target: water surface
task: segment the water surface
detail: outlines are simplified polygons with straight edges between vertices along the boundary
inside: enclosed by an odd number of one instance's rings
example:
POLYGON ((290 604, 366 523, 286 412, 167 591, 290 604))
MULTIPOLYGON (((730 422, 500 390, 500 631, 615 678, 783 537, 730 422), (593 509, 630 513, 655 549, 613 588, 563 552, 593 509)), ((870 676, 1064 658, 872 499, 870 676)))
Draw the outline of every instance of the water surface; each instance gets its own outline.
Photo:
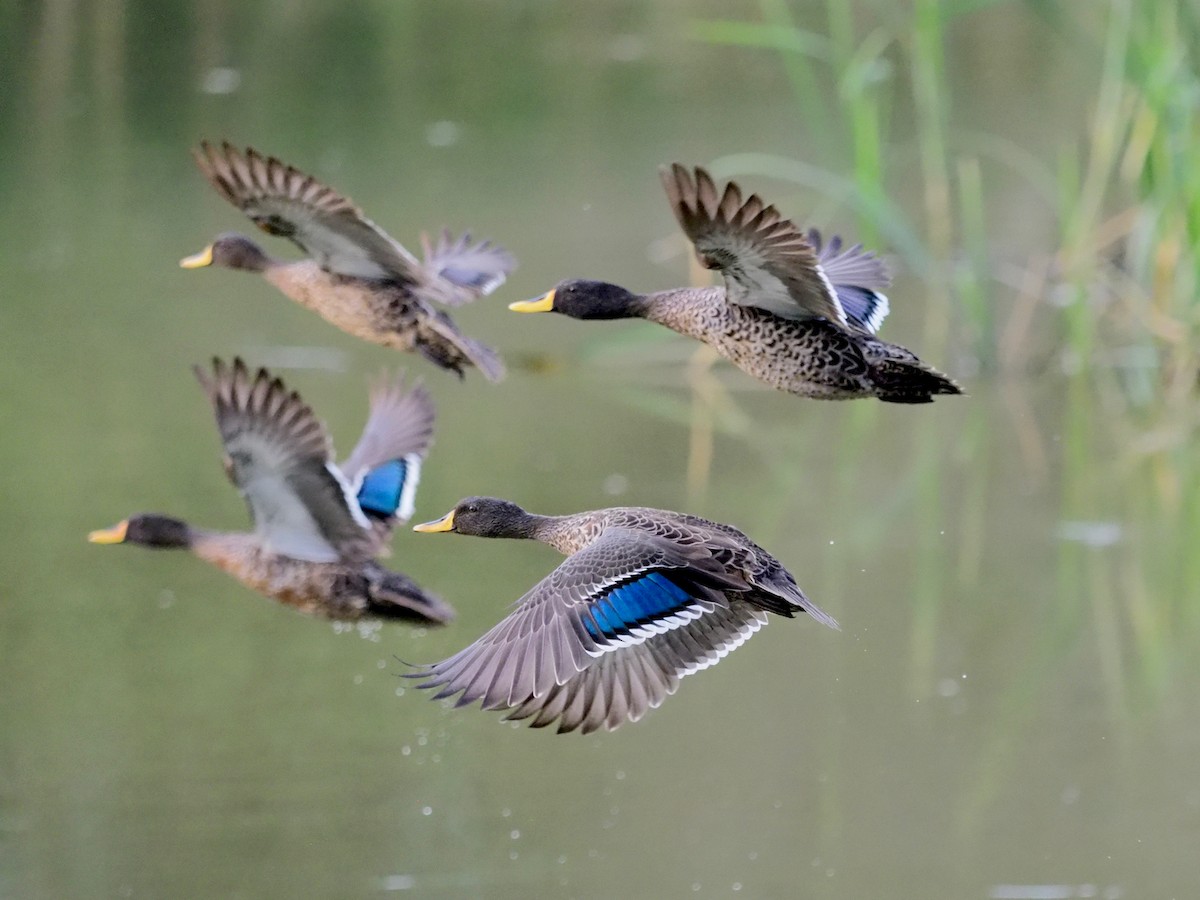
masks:
MULTIPOLYGON (((805 401, 770 392, 722 365, 698 376, 694 345, 639 323, 586 324, 504 311, 567 276, 604 277, 646 290, 683 282, 687 261, 654 174, 665 160, 708 163, 751 151, 806 159, 847 175, 799 109, 774 54, 689 40, 692 17, 757 17, 755 4, 608 4, 127 4, 112 0, 87 9, 59 1, 4 13, 0 262, 7 279, 0 314, 0 484, 0 896, 467 896, 1190 897, 1200 825, 1194 593, 1177 525, 1196 519, 1193 492, 1159 504, 1163 481, 1131 475, 1102 399, 1088 377, 976 375, 955 307, 930 307, 928 285, 901 274, 885 333, 964 379, 971 396, 919 408, 805 401), (549 514, 623 503, 683 509, 741 526, 788 565, 806 591, 844 625, 840 634, 807 620, 779 621, 634 727, 581 739, 498 724, 496 715, 432 704, 398 677, 402 660, 437 660, 481 633, 559 559, 544 546, 400 533, 392 562, 457 605, 460 621, 438 632, 389 625, 363 636, 277 608, 186 555, 86 545, 85 533, 136 511, 166 511, 212 527, 242 528, 245 512, 224 479, 209 410, 188 369, 216 353, 279 366, 349 449, 365 412, 365 377, 387 364, 422 374, 439 404, 437 440, 418 498, 418 517, 439 516, 464 494, 497 493, 549 514), (331 181, 404 242, 444 224, 498 238, 519 256, 522 268, 496 296, 455 313, 463 328, 502 347, 514 371, 500 386, 449 377, 418 360, 354 342, 246 275, 175 267, 218 231, 247 226, 194 172, 186 152, 201 136, 253 143, 331 181), (710 468, 696 463, 707 419, 716 421, 710 468)), ((1000 135, 1047 164, 1083 130, 1096 49, 1019 4, 1001 4, 955 21, 946 56, 959 74, 951 138, 1000 135)), ((1026 260, 1055 224, 1042 196, 1002 165, 985 166, 1000 265, 1026 260)), ((747 172, 745 182, 802 220, 852 229, 853 213, 826 194, 747 172)), ((919 211, 916 150, 902 123, 887 149, 901 205, 919 211)), ((801 23, 820 28, 822 17, 802 4, 801 23)))

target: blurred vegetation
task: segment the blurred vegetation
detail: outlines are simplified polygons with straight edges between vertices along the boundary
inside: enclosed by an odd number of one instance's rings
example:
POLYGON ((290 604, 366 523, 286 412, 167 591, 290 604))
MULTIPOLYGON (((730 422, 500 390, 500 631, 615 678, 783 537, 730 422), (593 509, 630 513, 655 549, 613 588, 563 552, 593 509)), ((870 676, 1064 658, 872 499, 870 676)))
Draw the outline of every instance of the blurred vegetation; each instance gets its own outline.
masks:
MULTIPOLYGON (((665 867, 660 837, 680 828, 663 788, 681 777, 702 837, 678 850, 680 871, 714 860, 712 833, 743 852, 744 820, 784 796, 776 857, 787 869, 818 829, 820 857, 853 870, 875 861, 894 890, 889 847, 914 867, 961 866, 963 896, 1006 860, 986 829, 1011 826, 1004 845, 1025 862, 1079 842, 1079 872, 1138 827, 1160 848, 1185 842, 1196 813, 1169 807, 1195 768, 1182 730, 1194 721, 1195 642, 1200 633, 1200 467, 1195 454, 1198 259, 1197 4, 1046 0, 764 0, 733 20, 724 0, 667 3, 161 2, 51 0, 0 6, 1 142, 6 215, 0 217, 14 301, 0 307, 8 401, 0 409, 9 515, 1 518, 10 601, 0 611, 10 692, 3 705, 12 764, 0 774, 0 829, 29 829, 22 861, 53 897, 119 887, 127 859, 158 874, 137 893, 196 893, 192 872, 170 863, 182 853, 215 879, 235 861, 261 891, 345 893, 346 867, 385 873, 415 838, 425 873, 447 854, 510 860, 508 805, 528 804, 528 830, 599 834, 589 773, 628 768, 625 828, 604 829, 597 846, 623 832, 647 854, 615 868, 633 879, 665 867), (451 717, 453 767, 418 749, 397 762, 396 738, 442 714, 429 703, 393 708, 387 658, 346 698, 364 648, 253 600, 189 560, 93 556, 81 535, 145 502, 213 524, 241 524, 242 512, 220 475, 212 425, 185 367, 210 352, 266 355, 277 346, 331 347, 337 370, 409 364, 354 344, 237 275, 182 278, 173 261, 237 219, 192 172, 185 149, 203 135, 255 142, 329 178, 405 241, 421 227, 469 224, 513 247, 523 261, 506 298, 460 311, 471 330, 506 348, 515 376, 491 390, 428 378, 443 413, 420 501, 432 516, 466 492, 504 492, 546 511, 617 502, 678 506, 740 524, 790 563, 809 594, 841 616, 846 632, 793 643, 771 634, 635 731, 581 746, 495 732, 486 715, 451 717), (909 410, 868 402, 821 404, 772 394, 693 344, 648 325, 589 326, 506 315, 502 304, 575 274, 662 285, 683 281, 683 243, 654 187, 653 164, 677 158, 741 178, 805 223, 844 228, 898 260, 888 334, 965 382, 972 397, 909 410), (755 789, 728 768, 753 730, 764 802, 733 807, 755 789), (710 769, 678 766, 679 737, 703 739, 710 769), (1064 814, 1059 777, 1105 798, 1064 814), (354 837, 351 864, 310 847, 354 837), (545 772, 565 799, 562 818, 546 814, 545 772), (1137 742, 1156 757, 1110 760, 1137 742), (729 797, 686 790, 701 780, 729 797), (1162 775, 1161 795, 1137 781, 1162 775)), ((451 652, 553 563, 531 550, 397 539, 398 563, 463 603, 460 629, 436 634, 386 633, 401 657, 428 658, 451 652)), ((339 436, 353 435, 363 408, 358 374, 322 372, 295 378, 339 436)), ((612 859, 572 860, 572 878, 611 877, 612 859)))
MULTIPOLYGON (((1053 2, 1020 4, 1070 52, 1094 61, 1081 129, 1039 153, 1000 133, 974 132, 959 121, 972 99, 956 95, 964 79, 946 52, 948 35, 962 19, 1017 3, 959 0, 825 4, 822 22, 811 5, 762 0, 760 21, 698 20, 690 28, 696 40, 777 54, 795 96, 797 127, 815 141, 816 154, 804 160, 750 153, 717 159, 722 175, 759 174, 796 182, 853 209, 863 242, 892 251, 923 286, 925 328, 917 350, 932 361, 958 360, 950 371, 976 370, 975 389, 997 378, 1010 400, 1028 466, 1063 472, 1059 589, 1044 664, 1093 623, 1105 681, 1118 708, 1130 703, 1123 671, 1132 660, 1138 699, 1161 694, 1200 619, 1195 547, 1200 543, 1200 474, 1195 451, 1197 352, 1200 348, 1200 169, 1194 163, 1200 140, 1200 83, 1194 50, 1200 45, 1200 12, 1195 4, 1152 4, 1121 0, 1086 5, 1053 2), (995 174, 998 167, 1016 173, 1042 205, 1028 205, 1028 227, 1053 236, 1039 252, 1004 256, 1013 243, 988 213, 1008 188, 995 174), (1041 426, 1027 416, 1029 376, 1062 378, 1066 392, 1060 421, 1041 426)), ((936 474, 942 439, 957 440, 959 452, 986 459, 986 428, 976 417, 954 438, 931 439, 912 475, 925 536, 948 514, 936 474)), ((959 512, 965 537, 957 567, 962 576, 978 575, 978 559, 989 539, 985 496, 968 487, 959 512)), ((920 580, 912 646, 916 672, 928 669, 937 617, 937 578, 920 580)), ((712 455, 697 438, 721 420, 738 432, 737 418, 723 402, 693 419, 693 466, 712 455)), ((853 459, 862 451, 864 416, 856 416, 839 437, 853 459)), ((923 544, 921 571, 951 564, 923 544)), ((696 398, 713 398, 710 384, 696 385, 696 398)))
POLYGON ((1195 4, 1145 4, 1116 0, 1101 4, 1025 3, 1026 9, 1061 36, 1064 48, 1095 56, 1094 92, 1086 98, 1087 126, 1046 158, 1033 157, 1001 134, 971 134, 954 120, 969 98, 954 96, 961 79, 945 55, 946 36, 959 19, 1005 4, 996 0, 914 0, 910 4, 828 2, 826 32, 801 28, 784 0, 762 0, 762 22, 696 21, 692 31, 699 40, 772 50, 778 54, 796 94, 799 124, 823 143, 821 163, 748 156, 724 160, 724 170, 758 171, 831 193, 854 207, 864 242, 894 250, 928 288, 927 325, 930 353, 945 352, 951 328, 958 328, 981 368, 1025 369, 1037 358, 1038 344, 1053 347, 1063 370, 1114 368, 1129 405, 1141 407, 1189 393, 1194 385, 1200 196, 1192 153, 1200 133, 1200 83, 1193 55, 1200 32, 1195 4), (1052 215, 1058 239, 1042 257, 998 260, 985 210, 994 200, 981 173, 988 162, 1014 167, 1051 205, 1030 215, 1052 215), (898 182, 918 174, 921 202, 910 208, 896 201, 898 182), (910 141, 916 165, 893 162, 910 141))

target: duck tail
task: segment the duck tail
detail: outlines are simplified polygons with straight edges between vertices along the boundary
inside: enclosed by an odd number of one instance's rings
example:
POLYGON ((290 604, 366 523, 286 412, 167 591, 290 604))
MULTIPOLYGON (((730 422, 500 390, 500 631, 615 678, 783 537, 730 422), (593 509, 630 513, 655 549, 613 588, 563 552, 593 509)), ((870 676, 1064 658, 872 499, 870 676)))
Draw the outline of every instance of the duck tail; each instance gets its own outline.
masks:
POLYGON ((462 347, 464 354, 482 373, 490 382, 500 382, 504 377, 506 372, 504 363, 497 352, 489 346, 465 337, 462 340, 462 347))
POLYGON ((902 360, 887 360, 872 370, 879 400, 894 403, 909 404, 930 403, 937 395, 960 395, 964 392, 954 380, 914 358, 910 361, 902 360))
POLYGON ((417 350, 430 361, 441 367, 455 372, 460 378, 464 376, 464 364, 474 365, 493 383, 503 379, 505 372, 503 361, 494 349, 459 332, 449 318, 439 311, 429 311, 418 332, 416 343, 417 350))
POLYGON ((427 624, 438 625, 446 624, 454 619, 456 614, 452 607, 436 595, 425 591, 411 579, 401 573, 384 570, 381 577, 371 583, 368 590, 371 613, 382 618, 405 620, 427 624))

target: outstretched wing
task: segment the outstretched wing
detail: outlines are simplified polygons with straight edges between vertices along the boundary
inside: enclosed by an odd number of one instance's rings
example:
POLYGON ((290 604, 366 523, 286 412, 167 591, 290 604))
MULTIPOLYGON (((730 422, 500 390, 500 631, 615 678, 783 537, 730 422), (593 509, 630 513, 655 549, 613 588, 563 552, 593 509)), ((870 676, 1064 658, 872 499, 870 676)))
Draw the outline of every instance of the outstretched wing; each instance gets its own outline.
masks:
POLYGON ((264 368, 252 376, 241 358, 229 366, 215 358, 211 374, 196 366, 194 372, 211 401, 227 457, 227 472, 246 500, 257 532, 267 550, 298 559, 319 562, 360 559, 369 556, 374 540, 367 521, 354 498, 345 479, 331 462, 331 443, 325 429, 297 393, 288 391, 279 378, 272 378, 264 368))
POLYGON ((359 441, 340 468, 356 493, 359 505, 364 512, 391 524, 411 518, 421 464, 432 442, 435 412, 431 396, 421 383, 406 388, 402 374, 392 379, 382 376, 372 385, 370 396, 370 413, 359 441))
POLYGON ((227 142, 217 146, 205 141, 193 153, 197 166, 217 191, 267 233, 289 238, 326 270, 345 276, 414 283, 424 278, 419 261, 405 248, 363 215, 362 211, 347 198, 291 166, 248 147, 244 154, 227 142))
POLYGON ((796 319, 819 317, 844 325, 848 322, 838 296, 819 262, 817 251, 794 224, 754 194, 744 201, 739 187, 730 181, 720 193, 708 172, 698 166, 693 173, 678 163, 660 170, 660 178, 677 221, 694 246, 700 262, 708 268, 720 270, 725 280, 727 300, 735 304, 758 307, 783 317, 796 319))
POLYGON ((810 228, 807 235, 808 241, 818 253, 819 263, 829 281, 833 284, 839 300, 848 319, 860 328, 872 333, 877 332, 889 312, 888 297, 880 291, 890 285, 890 275, 886 263, 872 252, 864 250, 860 243, 844 249, 841 236, 833 235, 827 244, 823 243, 821 234, 816 228, 810 228))
POLYGON ((749 604, 731 603, 726 592, 748 592, 751 586, 726 571, 702 545, 682 546, 635 529, 612 526, 592 544, 572 556, 524 596, 510 616, 458 654, 413 675, 424 679, 422 687, 441 687, 437 698, 459 694, 459 706, 480 700, 485 709, 512 709, 514 718, 534 717, 535 726, 560 719, 560 730, 610 728, 638 718, 672 692, 679 678, 712 664, 751 635, 765 620, 765 614, 749 604))
POLYGON ((455 240, 445 229, 433 244, 426 235, 422 235, 425 268, 430 273, 444 280, 437 295, 439 300, 453 306, 461 305, 493 292, 516 267, 516 260, 509 252, 487 240, 473 243, 469 233, 465 233, 455 240))

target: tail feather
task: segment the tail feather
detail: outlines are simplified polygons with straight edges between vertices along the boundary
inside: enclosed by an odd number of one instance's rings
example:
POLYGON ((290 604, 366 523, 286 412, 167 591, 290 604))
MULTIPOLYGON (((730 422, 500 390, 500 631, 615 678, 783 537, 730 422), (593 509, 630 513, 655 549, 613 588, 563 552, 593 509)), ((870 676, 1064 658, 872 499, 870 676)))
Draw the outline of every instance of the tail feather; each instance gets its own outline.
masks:
POLYGON ((889 357, 872 365, 871 374, 879 399, 885 402, 908 404, 931 403, 936 395, 960 395, 964 392, 955 381, 908 353, 908 358, 889 357))
POLYGON ((418 351, 437 365, 456 372, 462 378, 464 363, 468 363, 478 368, 489 381, 496 382, 502 380, 505 374, 505 367, 498 353, 490 347, 461 333, 445 315, 438 311, 426 315, 416 342, 418 351))
POLYGON ((369 585, 369 613, 381 618, 398 619, 438 625, 452 621, 456 615, 454 609, 436 595, 425 591, 411 579, 400 573, 380 568, 381 576, 369 585))
POLYGON ((461 348, 466 356, 482 373, 489 381, 498 382, 504 378, 506 371, 504 363, 498 353, 489 346, 469 338, 463 337, 461 343, 461 348))

